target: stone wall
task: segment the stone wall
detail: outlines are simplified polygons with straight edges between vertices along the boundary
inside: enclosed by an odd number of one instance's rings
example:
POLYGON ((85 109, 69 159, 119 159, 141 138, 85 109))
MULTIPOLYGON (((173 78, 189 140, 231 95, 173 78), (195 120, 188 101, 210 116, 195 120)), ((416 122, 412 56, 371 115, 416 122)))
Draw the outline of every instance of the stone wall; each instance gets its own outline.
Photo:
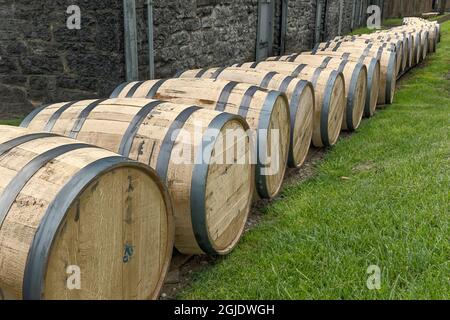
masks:
MULTIPOLYGON (((38 104, 109 96, 114 87, 125 80, 124 36, 123 9, 121 0, 44 0, 40 1, 22 0, 0 0, 0 118, 22 116, 38 104), (76 4, 81 8, 81 30, 69 30, 66 25, 67 17, 67 6, 76 4)), ((154 37, 156 78, 173 76, 179 70, 204 67, 223 66, 255 59, 257 24, 258 0, 154 0, 154 37)), ((326 0, 288 0, 287 32, 285 42, 287 53, 311 49, 314 44, 316 9, 317 2, 326 0)), ((139 77, 144 80, 149 77, 146 0, 136 0, 139 66, 139 77)), ((326 39, 337 35, 339 16, 339 0, 327 0, 328 9, 324 35, 326 39)), ((342 33, 350 32, 353 0, 344 0, 342 33)), ((281 23, 281 0, 276 0, 274 40, 274 48, 278 46, 281 23)))
POLYGON ((166 77, 173 76, 177 71, 190 68, 197 68, 209 66, 219 66, 253 60, 255 54, 257 19, 257 0, 173 0, 156 0, 154 14, 155 35, 155 68, 157 77, 166 77))
POLYGON ((20 116, 27 112, 36 104, 65 100, 90 98, 107 95, 124 75, 122 8, 119 1, 73 1, 75 0, 63 1, 1 0, 0 8, 0 116, 5 117, 20 116), (67 17, 66 11, 69 5, 77 3, 82 7, 82 30, 69 30, 66 25, 67 17))

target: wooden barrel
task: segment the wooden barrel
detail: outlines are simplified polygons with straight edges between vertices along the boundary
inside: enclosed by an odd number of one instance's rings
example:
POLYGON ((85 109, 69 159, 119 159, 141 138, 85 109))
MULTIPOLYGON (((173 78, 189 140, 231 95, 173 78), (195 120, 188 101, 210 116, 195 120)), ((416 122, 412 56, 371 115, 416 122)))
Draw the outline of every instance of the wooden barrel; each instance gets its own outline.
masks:
POLYGON ((391 37, 384 37, 372 39, 368 39, 362 38, 358 36, 346 36, 344 37, 338 37, 331 41, 333 41, 337 43, 341 42, 346 43, 350 42, 359 45, 357 46, 371 45, 378 46, 376 47, 382 46, 389 47, 397 53, 397 73, 399 74, 405 71, 407 66, 408 47, 408 43, 404 43, 404 39, 394 39, 391 37))
POLYGON ((368 38, 385 39, 398 39, 403 41, 404 47, 408 50, 405 50, 404 57, 406 53, 406 58, 404 62, 406 63, 406 69, 409 69, 413 67, 415 63, 414 57, 415 51, 415 44, 416 46, 415 39, 416 35, 411 33, 401 32, 396 32, 389 30, 385 32, 379 32, 367 35, 368 38))
POLYGON ((341 53, 343 55, 345 54, 370 56, 378 59, 380 63, 380 88, 378 98, 378 104, 380 105, 392 103, 394 98, 397 78, 397 69, 396 65, 397 61, 395 52, 390 51, 383 48, 375 49, 368 47, 364 49, 356 47, 338 47, 340 48, 314 49, 311 54, 319 54, 331 52, 341 53))
POLYGON ((417 64, 420 59, 419 55, 421 54, 420 49, 421 41, 420 32, 407 32, 400 28, 393 28, 388 30, 379 31, 369 35, 362 35, 365 36, 375 38, 381 38, 392 37, 400 39, 408 38, 408 44, 409 50, 407 60, 407 67, 410 68, 417 64))
POLYGON ((139 82, 123 83, 112 93, 111 97, 155 98, 176 103, 191 104, 218 111, 239 115, 246 119, 250 127, 257 136, 256 189, 261 198, 271 199, 279 193, 283 181, 289 155, 290 137, 290 119, 289 104, 285 94, 274 90, 267 90, 253 85, 229 81, 205 79, 177 79, 154 80, 139 82))
POLYGON ((24 121, 22 125, 32 129, 58 133, 100 146, 149 165, 156 170, 160 178, 167 186, 173 202, 175 222, 175 246, 181 252, 187 254, 198 254, 223 255, 229 253, 238 242, 243 231, 249 212, 254 187, 253 168, 249 160, 249 142, 245 131, 248 127, 242 118, 234 115, 204 109, 194 106, 179 105, 144 99, 111 99, 109 100, 90 100, 50 105, 24 121), (232 140, 226 145, 222 142, 229 128, 236 134, 236 141, 232 140), (230 157, 238 162, 224 161, 230 157), (220 157, 226 157, 220 163, 220 157))
POLYGON ((324 68, 317 68, 302 64, 272 61, 263 61, 258 63, 253 62, 237 65, 235 66, 240 67, 277 72, 311 82, 315 90, 316 100, 314 111, 313 126, 313 145, 317 147, 331 146, 337 143, 341 129, 346 105, 345 92, 345 82, 342 74, 332 69, 324 68))
POLYGON ((433 21, 425 21, 423 22, 418 22, 406 23, 406 25, 399 27, 396 28, 396 30, 411 30, 412 28, 418 30, 424 30, 428 31, 429 35, 428 44, 428 53, 435 52, 437 45, 440 40, 440 26, 437 22, 433 21))
MULTIPOLYGON (((368 93, 368 71, 365 65, 361 63, 337 58, 321 56, 295 54, 288 57, 278 57, 266 59, 268 61, 283 61, 294 62, 298 64, 305 64, 319 68, 329 68, 343 73, 346 87, 346 93, 347 105, 344 116, 343 125, 343 130, 355 131, 360 125, 364 112, 366 106, 366 102, 370 104, 370 101, 366 101, 368 93)), ((372 108, 369 104, 368 109, 372 108)))
POLYGON ((277 90, 286 94, 289 102, 291 122, 291 133, 289 157, 288 163, 290 167, 297 168, 301 166, 304 162, 308 153, 311 142, 313 130, 313 116, 315 100, 314 88, 310 82, 277 73, 247 68, 230 68, 218 68, 195 70, 190 70, 177 75, 181 78, 195 78, 214 79, 239 82, 247 83, 259 86, 263 88, 277 90))
POLYGON ((347 51, 350 49, 359 49, 365 52, 371 52, 376 53, 380 50, 384 50, 391 51, 395 53, 396 61, 396 69, 395 71, 397 76, 401 72, 402 64, 402 50, 397 50, 396 44, 390 43, 370 43, 360 42, 340 41, 336 42, 332 41, 329 41, 325 43, 317 44, 314 49, 324 50, 329 51, 347 51))
POLYGON ((23 128, 0 126, 0 243, 0 297, 14 299, 68 299, 73 300, 96 299, 153 299, 158 297, 172 255, 173 241, 172 211, 168 193, 154 171, 147 166, 97 147, 51 133, 31 131, 23 128))
MULTIPOLYGON (((364 117, 368 118, 373 116, 375 114, 377 106, 380 87, 381 76, 380 72, 380 63, 377 58, 374 58, 370 56, 354 54, 325 51, 326 52, 320 52, 313 54, 310 52, 304 52, 300 54, 303 56, 310 56, 331 57, 335 58, 365 64, 368 74, 366 102, 364 110, 364 117)), ((281 57, 288 60, 296 59, 297 54, 281 57)))
POLYGON ((364 43, 368 44, 373 43, 379 44, 386 43, 390 43, 395 45, 396 49, 402 51, 401 58, 401 63, 398 64, 398 73, 404 73, 408 68, 408 59, 410 55, 410 47, 409 38, 404 36, 396 35, 389 35, 384 33, 382 34, 370 34, 366 36, 352 36, 340 37, 342 41, 349 41, 357 43, 364 43))
POLYGON ((417 48, 415 49, 419 51, 415 53, 418 55, 418 59, 417 63, 423 61, 426 57, 428 53, 429 32, 421 28, 411 27, 400 27, 402 28, 397 28, 392 31, 394 31, 398 32, 399 31, 408 33, 413 34, 419 34, 419 36, 416 35, 417 41, 417 48))

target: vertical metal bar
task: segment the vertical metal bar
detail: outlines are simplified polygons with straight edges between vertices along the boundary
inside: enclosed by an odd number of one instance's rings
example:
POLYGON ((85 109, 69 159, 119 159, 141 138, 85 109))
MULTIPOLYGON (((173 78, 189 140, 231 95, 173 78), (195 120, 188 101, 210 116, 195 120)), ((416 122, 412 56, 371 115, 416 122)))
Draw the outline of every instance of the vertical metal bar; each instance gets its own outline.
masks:
POLYGON ((355 27, 355 23, 356 9, 356 0, 353 0, 352 11, 351 25, 351 29, 352 31, 355 27))
POLYGON ((363 24, 363 14, 364 16, 363 9, 364 5, 363 0, 361 0, 360 3, 360 10, 359 14, 358 27, 361 27, 363 24))
POLYGON ((282 5, 281 16, 282 14, 281 22, 280 43, 280 55, 281 55, 285 54, 286 48, 286 36, 287 32, 288 12, 288 0, 282 0, 282 5))
POLYGON ((342 34, 342 26, 343 16, 343 12, 344 0, 340 0, 339 5, 339 20, 338 31, 338 35, 341 36, 342 34))
POLYGON ((153 4, 154 6, 153 0, 147 0, 148 22, 148 35, 149 57, 149 73, 150 79, 154 79, 155 77, 154 55, 154 36, 153 15, 153 4))
POLYGON ((256 61, 260 61, 265 59, 268 55, 272 54, 273 48, 274 19, 274 14, 275 4, 274 0, 258 0, 258 21, 256 51, 256 61))
POLYGON ((268 31, 268 48, 267 55, 269 56, 273 55, 273 47, 274 39, 273 41, 274 35, 274 18, 275 4, 275 0, 267 0, 269 8, 269 14, 268 31))
POLYGON ((322 21, 322 4, 318 1, 317 0, 316 13, 316 18, 315 37, 315 43, 319 43, 320 41, 321 29, 322 21))
POLYGON ((136 7, 135 0, 123 0, 124 14, 124 30, 125 34, 124 38, 125 44, 126 74, 127 81, 138 80, 139 77, 138 72, 138 63, 137 40, 136 11, 136 7))
POLYGON ((324 0, 323 14, 322 17, 322 28, 321 41, 324 41, 328 35, 327 21, 328 19, 328 0, 324 0))

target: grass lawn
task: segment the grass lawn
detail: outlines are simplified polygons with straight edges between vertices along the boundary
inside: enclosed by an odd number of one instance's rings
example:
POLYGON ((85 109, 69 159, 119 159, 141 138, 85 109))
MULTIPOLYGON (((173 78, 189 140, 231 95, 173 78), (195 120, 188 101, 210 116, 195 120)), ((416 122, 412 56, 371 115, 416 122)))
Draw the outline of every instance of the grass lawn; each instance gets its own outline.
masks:
POLYGON ((450 21, 442 25, 443 37, 437 53, 428 58, 427 66, 414 69, 401 83, 394 104, 378 112, 373 119, 365 121, 358 133, 344 139, 327 153, 325 159, 316 168, 315 176, 306 181, 289 184, 284 190, 281 198, 267 208, 262 223, 245 235, 240 245, 230 256, 220 259, 212 266, 195 274, 193 284, 178 295, 182 299, 412 299, 439 298, 450 299, 450 35, 450 21), (381 290, 368 290, 366 283, 368 277, 367 270, 370 265, 377 265, 381 270, 381 290))
POLYGON ((4 125, 19 126, 22 121, 22 119, 3 120, 0 119, 0 125, 4 125))

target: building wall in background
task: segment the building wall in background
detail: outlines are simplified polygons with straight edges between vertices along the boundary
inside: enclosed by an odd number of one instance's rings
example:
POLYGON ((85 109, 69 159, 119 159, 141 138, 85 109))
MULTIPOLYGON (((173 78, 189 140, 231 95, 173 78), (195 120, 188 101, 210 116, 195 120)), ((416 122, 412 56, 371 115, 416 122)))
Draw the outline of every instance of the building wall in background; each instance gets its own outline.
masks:
POLYGON ((412 16, 421 16, 422 13, 429 12, 433 11, 432 5, 434 0, 389 0, 384 2, 384 18, 398 18, 412 16))
MULTIPOLYGON (((125 80, 123 2, 119 0, 44 0, 40 1, 22 0, 1 0, 0 8, 0 118, 13 117, 25 114, 37 105, 54 102, 92 98, 107 97, 116 86, 125 80), (66 25, 67 17, 67 7, 75 4, 81 8, 81 30, 69 30, 66 25)), ((179 70, 230 65, 234 63, 255 60, 257 26, 258 0, 154 0, 154 41, 156 78, 171 77, 179 70)), ((308 50, 314 46, 317 2, 327 3, 327 18, 323 26, 323 40, 338 36, 340 0, 289 0, 285 44, 286 53, 308 50)), ((146 80, 149 76, 149 61, 146 0, 136 0, 138 41, 139 77, 146 80)), ((350 32, 354 0, 343 0, 342 34, 350 32)), ((407 8, 406 2, 415 4, 425 11, 430 10, 420 3, 429 1, 408 0, 398 4, 396 0, 385 0, 385 6, 389 12, 401 12, 407 8)), ((274 24, 274 48, 279 47, 281 0, 276 0, 274 24)), ((363 0, 363 17, 360 21, 365 21, 365 10, 370 1, 363 0)), ((281 53, 275 49, 274 54, 281 53)))

